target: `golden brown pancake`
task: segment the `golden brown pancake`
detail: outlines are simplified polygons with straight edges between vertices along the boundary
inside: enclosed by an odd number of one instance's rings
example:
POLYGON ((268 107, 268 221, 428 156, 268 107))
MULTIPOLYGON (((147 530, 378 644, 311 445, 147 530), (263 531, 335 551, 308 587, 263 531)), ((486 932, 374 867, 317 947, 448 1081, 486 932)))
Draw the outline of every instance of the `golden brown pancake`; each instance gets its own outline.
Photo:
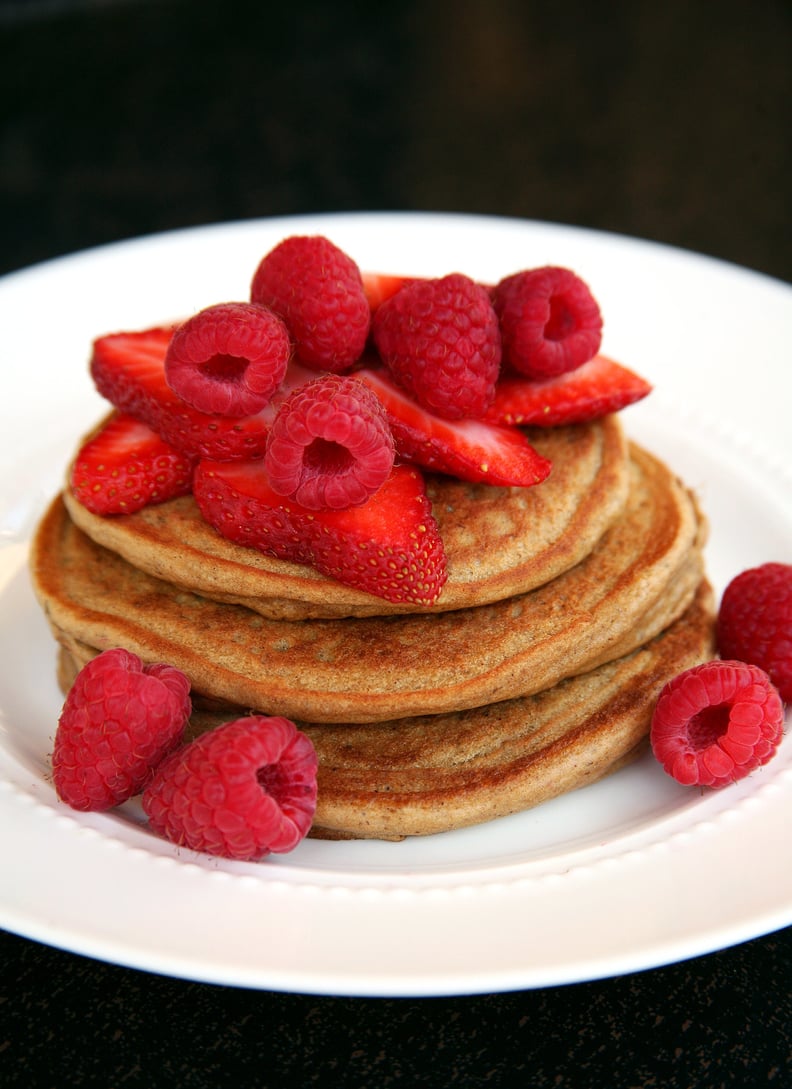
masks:
MULTIPOLYGON (((369 838, 392 839, 437 833, 480 823, 523 810, 598 780, 626 764, 644 750, 654 704, 661 687, 679 672, 714 655, 712 594, 706 582, 700 584, 692 604, 669 628, 633 652, 536 694, 472 710, 365 725, 299 725, 311 738, 319 758, 318 801, 312 836, 320 838, 369 838)), ((67 691, 79 667, 97 652, 84 646, 61 654, 60 681, 67 691)), ((245 712, 228 708, 225 712, 196 711, 189 730, 193 736, 245 712)))
POLYGON ((712 655, 712 609, 710 589, 703 583, 693 603, 679 620, 640 649, 536 694, 469 711, 364 726, 305 726, 319 754, 319 803, 314 832, 363 838, 391 838, 434 833, 475 824, 523 810, 604 777, 643 751, 657 694, 672 676, 712 655))
MULTIPOLYGON (((449 578, 432 612, 482 605, 523 593, 550 580, 582 560, 619 515, 626 500, 628 481, 628 447, 617 416, 568 428, 534 429, 528 438, 554 466, 549 478, 538 487, 504 488, 469 484, 449 477, 427 476, 427 485, 448 558, 449 578)), ((422 611, 420 606, 396 605, 329 579, 308 567, 277 560, 223 539, 202 519, 191 496, 118 517, 102 517, 89 513, 66 488, 64 497, 72 519, 91 539, 123 556, 132 566, 208 598, 244 605, 274 619, 367 615, 422 611)))
POLYGON ((371 722, 464 710, 535 693, 632 651, 660 633, 687 609, 703 577, 703 524, 693 498, 661 462, 635 446, 631 451, 629 496, 624 511, 585 559, 544 585, 519 596, 477 607, 447 612, 293 622, 269 619, 243 606, 210 601, 143 572, 87 537, 70 519, 60 498, 54 502, 38 529, 31 552, 32 583, 57 637, 100 649, 122 645, 149 661, 167 661, 186 672, 196 692, 210 699, 309 722, 371 722))

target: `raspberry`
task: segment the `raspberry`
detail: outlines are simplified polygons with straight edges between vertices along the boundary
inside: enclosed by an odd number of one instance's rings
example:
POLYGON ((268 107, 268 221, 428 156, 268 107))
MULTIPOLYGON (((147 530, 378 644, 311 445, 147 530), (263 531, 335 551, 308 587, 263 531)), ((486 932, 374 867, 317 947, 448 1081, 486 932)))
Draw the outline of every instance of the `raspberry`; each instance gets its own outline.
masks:
POLYGON ((256 414, 266 406, 283 379, 291 353, 289 334, 283 322, 267 308, 249 303, 227 303, 210 306, 185 321, 175 332, 168 346, 165 358, 165 377, 169 387, 183 400, 201 412, 240 417, 256 414))
POLYGON ((276 493, 292 499, 310 510, 338 509, 361 505, 380 488, 390 474, 394 460, 394 443, 385 411, 375 394, 355 377, 327 374, 295 390, 280 406, 268 436, 264 464, 270 485, 276 493))
POLYGON ((206 457, 227 460, 263 457, 266 439, 275 411, 273 401, 254 416, 229 417, 214 413, 204 413, 190 406, 168 386, 165 376, 165 356, 175 330, 170 327, 156 327, 117 333, 96 338, 89 368, 98 392, 119 410, 144 422, 165 441, 188 457, 206 457))
POLYGON ((279 244, 262 259, 254 275, 251 287, 251 301, 269 307, 282 317, 291 333, 300 361, 316 369, 340 372, 347 370, 360 358, 366 345, 370 324, 370 311, 359 268, 351 258, 323 236, 292 236, 279 244))
POLYGON ((377 308, 373 321, 373 337, 381 357, 401 385, 424 407, 447 419, 480 418, 492 402, 501 361, 501 344, 497 319, 487 290, 464 275, 454 273, 440 279, 411 281, 377 308))
POLYGON ((317 790, 317 758, 311 741, 286 718, 252 715, 229 722, 201 736, 175 753, 161 766, 143 796, 143 807, 154 831, 181 846, 232 859, 255 861, 272 852, 281 853, 292 850, 305 837, 313 820, 317 790))
POLYGON ((82 668, 68 694, 58 724, 52 760, 55 787, 59 797, 73 808, 84 811, 109 809, 140 792, 152 776, 154 769, 181 740, 191 709, 188 679, 178 670, 166 664, 144 665, 139 657, 123 649, 112 649, 103 652, 82 668))
POLYGON ((779 563, 767 563, 760 566, 746 570, 732 580, 723 594, 717 624, 717 636, 720 655, 738 659, 755 664, 767 672, 785 702, 792 703, 792 565, 779 563))
POLYGON ((500 281, 493 292, 493 304, 499 319, 503 344, 503 358, 513 369, 531 378, 540 379, 553 377, 575 369, 595 356, 601 347, 602 319, 599 307, 586 284, 569 269, 548 266, 519 272, 500 281))
POLYGON ((771 759, 782 737, 784 713, 780 696, 765 673, 756 666, 737 661, 714 660, 684 671, 665 685, 655 706, 650 733, 652 749, 668 774, 684 785, 698 784, 718 788, 738 780, 771 759))

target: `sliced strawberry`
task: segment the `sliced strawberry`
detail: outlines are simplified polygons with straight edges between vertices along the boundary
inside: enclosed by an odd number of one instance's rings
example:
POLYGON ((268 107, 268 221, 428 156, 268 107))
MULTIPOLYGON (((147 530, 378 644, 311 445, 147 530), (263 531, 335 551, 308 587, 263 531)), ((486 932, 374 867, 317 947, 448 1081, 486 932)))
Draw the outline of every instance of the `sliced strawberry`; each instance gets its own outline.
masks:
POLYGON ((364 293, 369 303, 370 310, 373 314, 379 305, 415 278, 396 275, 362 271, 361 273, 364 293))
POLYGON ((159 327, 140 331, 116 333, 98 338, 94 343, 90 369, 98 391, 119 409, 145 422, 168 442, 189 456, 222 459, 247 458, 263 456, 267 432, 274 416, 275 407, 272 403, 255 415, 238 418, 204 413, 193 408, 172 391, 166 382, 164 365, 167 348, 174 331, 174 327, 159 327))
POLYGON ((642 399, 651 392, 652 386, 643 378, 607 357, 600 354, 575 370, 547 380, 533 380, 510 374, 499 379, 494 400, 484 418, 494 424, 517 425, 552 426, 588 421, 619 410, 642 399))
MULTIPOLYGON (((422 277, 389 274, 367 271, 361 271, 364 293, 369 303, 370 309, 373 314, 381 303, 385 301, 406 285, 422 277)), ((496 286, 482 283, 481 285, 492 297, 496 286)))
POLYGON ((276 494, 268 484, 260 461, 221 462, 202 460, 195 469, 193 492, 204 518, 225 538, 284 560, 310 565, 327 576, 394 603, 434 604, 447 578, 444 548, 419 469, 397 466, 385 483, 363 506, 341 510, 312 511, 276 494))
POLYGON ((472 419, 448 420, 435 415, 419 405, 381 368, 365 367, 355 371, 355 377, 363 381, 379 398, 387 412, 398 455, 404 460, 472 482, 484 482, 498 486, 531 486, 547 478, 552 464, 533 448, 522 433, 515 428, 472 419))
POLYGON ((145 424, 126 414, 114 413, 80 449, 71 469, 71 486, 76 497, 88 510, 101 515, 131 513, 149 504, 160 503, 190 491, 194 461, 170 445, 145 424))

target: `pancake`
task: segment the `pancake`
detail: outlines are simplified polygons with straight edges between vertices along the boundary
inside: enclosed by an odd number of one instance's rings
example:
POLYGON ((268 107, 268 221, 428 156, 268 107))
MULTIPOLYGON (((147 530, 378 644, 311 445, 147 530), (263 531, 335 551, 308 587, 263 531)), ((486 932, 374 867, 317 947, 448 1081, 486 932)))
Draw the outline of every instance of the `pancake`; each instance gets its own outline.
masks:
MULTIPOLYGON (((319 838, 366 838, 393 839, 437 833, 476 824, 521 811, 598 780, 624 766, 645 751, 654 702, 662 686, 679 672, 713 656, 713 598, 708 584, 703 580, 685 613, 659 635, 631 653, 539 693, 473 710, 366 725, 300 725, 313 741, 319 758, 318 801, 312 836, 319 838)), ((79 667, 98 651, 85 646, 61 653, 60 681, 67 691, 79 667)), ((224 713, 197 710, 189 726, 191 737, 245 712, 228 708, 224 713)))
POLYGON ((712 656, 712 597, 704 582, 681 619, 637 651, 539 693, 470 711, 363 726, 305 726, 319 756, 319 802, 313 834, 387 839, 435 833, 476 824, 521 811, 596 781, 644 752, 655 699, 664 684, 682 670, 712 656))
POLYGON ((149 575, 87 537, 70 519, 61 497, 53 502, 34 539, 31 556, 32 584, 56 636, 99 649, 122 645, 149 661, 167 661, 186 672, 196 692, 212 700, 315 723, 367 723, 464 710, 535 693, 632 651, 658 635, 688 608, 703 576, 704 525, 693 497, 660 461, 634 445, 631 449, 629 495, 624 511, 584 560, 547 583, 524 594, 487 605, 439 613, 296 621, 271 620, 245 607, 210 600, 149 575))
MULTIPOLYGON (((427 486, 448 558, 448 580, 432 612, 467 608, 509 598, 545 583, 582 560, 620 514, 626 500, 628 484, 628 447, 618 417, 566 428, 536 429, 528 434, 531 442, 554 465, 549 478, 538 487, 504 488, 470 484, 448 477, 427 475, 427 486)), ((73 521, 93 540, 124 557, 132 566, 208 598, 243 605, 273 619, 373 615, 421 611, 421 606, 395 605, 325 577, 309 567, 277 560, 223 539, 201 518, 193 497, 185 497, 116 518, 93 515, 74 498, 67 485, 63 496, 73 521)))

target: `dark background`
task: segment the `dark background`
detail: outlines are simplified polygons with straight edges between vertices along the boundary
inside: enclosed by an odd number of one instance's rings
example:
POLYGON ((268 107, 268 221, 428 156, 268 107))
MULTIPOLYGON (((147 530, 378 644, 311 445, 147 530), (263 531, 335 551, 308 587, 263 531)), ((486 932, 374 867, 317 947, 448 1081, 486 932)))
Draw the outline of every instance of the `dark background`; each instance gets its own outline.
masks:
MULTIPOLYGON (((430 210, 504 214, 616 231, 686 247, 792 281, 790 222, 792 9, 786 2, 726 2, 540 3, 521 0, 271 4, 175 0, 30 0, 0 3, 0 267, 2 273, 74 250, 161 230, 259 216, 347 210, 430 210)), ((0 935, 0 1084, 12 1086, 436 1086, 517 1086, 570 1089, 659 1089, 792 1084, 792 932, 787 930, 708 957, 616 979, 513 994, 418 1000, 370 1000, 270 994, 173 980, 95 962, 8 935, 0 935)))
POLYGON ((792 12, 782 0, 546 3, 523 0, 402 0, 398 3, 253 3, 230 0, 8 0, 0 5, 2 43, 0 160, 2 263, 4 270, 83 247, 169 228, 258 216, 327 211, 397 209, 497 213, 607 229, 679 245, 759 269, 786 280, 792 278, 792 237, 789 212, 792 12))

